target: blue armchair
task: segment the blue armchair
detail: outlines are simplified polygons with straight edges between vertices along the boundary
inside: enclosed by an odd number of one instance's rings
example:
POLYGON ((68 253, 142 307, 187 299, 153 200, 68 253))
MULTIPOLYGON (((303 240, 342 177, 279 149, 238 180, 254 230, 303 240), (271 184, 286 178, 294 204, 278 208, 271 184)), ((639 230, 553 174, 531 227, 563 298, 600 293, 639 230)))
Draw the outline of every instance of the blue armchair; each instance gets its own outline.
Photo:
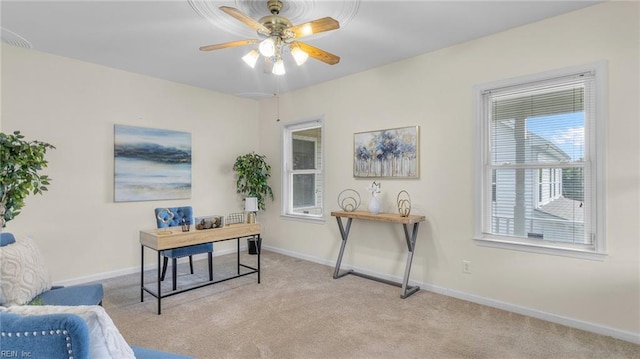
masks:
MULTIPOLYGON (((168 259, 172 258, 172 287, 175 291, 177 287, 176 283, 177 271, 177 259, 183 257, 189 256, 190 273, 194 274, 192 256, 196 254, 207 253, 208 257, 209 280, 213 281, 213 253, 214 247, 213 243, 207 243, 162 251, 161 253, 164 258, 161 279, 164 280, 168 263, 168 259)), ((194 219, 193 210, 191 206, 183 206, 185 207, 159 208, 155 209, 156 222, 158 228, 164 228, 181 226, 184 221, 195 226, 194 219)))
MULTIPOLYGON (((122 337, 104 309, 100 305, 103 298, 103 288, 101 284, 93 284, 62 287, 51 287, 46 268, 42 256, 34 242, 28 238, 17 241, 12 233, 0 232, 0 290, 0 357, 63 359, 76 358, 86 359, 102 357, 103 350, 113 350, 114 346, 134 355, 138 359, 185 359, 189 357, 138 347, 130 347, 122 337), (29 303, 39 305, 20 305, 29 303), (120 342, 119 346, 113 344, 120 342)), ((115 354, 110 357, 125 357, 115 354)))
MULTIPOLYGON (((93 337, 85 320, 79 315, 68 313, 60 313, 37 315, 22 315, 11 313, 0 312, 0 347, 2 352, 1 356, 21 358, 73 359, 91 359, 95 351, 97 338, 93 337), (94 343, 89 344, 93 339, 94 343)), ((129 347, 137 359, 186 359, 190 357, 134 346, 129 347)))
POLYGON ((11 297, 14 302, 8 304, 25 304, 34 303, 42 305, 65 305, 69 306, 84 305, 101 305, 104 296, 102 284, 89 284, 66 286, 50 286, 47 269, 39 251, 29 239, 17 244, 13 234, 9 232, 0 232, 0 246, 3 250, 0 263, 0 305, 5 305, 4 300, 11 297), (9 291, 3 295, 3 290, 9 291), (15 293, 23 293, 16 296, 15 293))

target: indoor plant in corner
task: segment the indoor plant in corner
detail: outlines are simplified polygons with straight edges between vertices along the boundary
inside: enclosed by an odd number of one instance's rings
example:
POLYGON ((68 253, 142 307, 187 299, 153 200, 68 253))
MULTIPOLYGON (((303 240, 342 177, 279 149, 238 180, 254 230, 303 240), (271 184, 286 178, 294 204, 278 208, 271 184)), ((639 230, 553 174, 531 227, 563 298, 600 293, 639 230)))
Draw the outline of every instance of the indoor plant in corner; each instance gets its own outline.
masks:
MULTIPOLYGON (((257 154, 253 152, 244 155, 238 156, 232 168, 236 173, 236 192, 242 194, 246 197, 253 197, 257 198, 258 209, 263 210, 266 208, 266 198, 274 199, 272 190, 268 183, 271 167, 266 161, 266 156, 257 154)), ((261 244, 249 241, 249 254, 257 254, 257 249, 261 244)))
POLYGON ((48 162, 45 158, 47 150, 56 148, 48 143, 37 141, 26 141, 20 131, 16 131, 11 134, 0 133, 0 233, 7 223, 18 215, 24 205, 25 198, 30 194, 41 194, 46 191, 50 178, 46 175, 42 175, 38 172, 46 167, 48 162))

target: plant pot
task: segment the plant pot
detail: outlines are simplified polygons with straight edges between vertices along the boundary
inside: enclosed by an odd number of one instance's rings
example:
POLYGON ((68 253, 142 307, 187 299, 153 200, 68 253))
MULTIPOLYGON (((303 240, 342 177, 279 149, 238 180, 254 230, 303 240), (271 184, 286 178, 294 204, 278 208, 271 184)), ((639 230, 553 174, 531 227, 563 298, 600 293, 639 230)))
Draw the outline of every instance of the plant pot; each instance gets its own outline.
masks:
POLYGON ((262 238, 252 237, 248 238, 247 237, 248 249, 248 254, 252 255, 256 255, 260 252, 262 238))

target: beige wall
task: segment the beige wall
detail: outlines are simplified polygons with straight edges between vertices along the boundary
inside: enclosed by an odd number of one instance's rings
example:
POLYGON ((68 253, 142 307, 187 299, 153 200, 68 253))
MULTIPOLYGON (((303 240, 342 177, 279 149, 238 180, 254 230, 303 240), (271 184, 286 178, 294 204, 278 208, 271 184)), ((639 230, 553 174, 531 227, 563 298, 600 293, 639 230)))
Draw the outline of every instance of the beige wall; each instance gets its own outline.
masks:
MULTIPOLYGON (((326 165, 326 212, 338 209, 337 196, 343 189, 352 188, 363 194, 365 210, 368 202, 364 188, 371 182, 352 178, 353 133, 362 131, 419 125, 421 134, 420 180, 382 180, 382 210, 393 212, 396 194, 403 189, 411 194, 414 213, 425 214, 428 220, 421 226, 411 276, 412 280, 440 292, 532 314, 562 322, 568 317, 570 324, 614 329, 618 336, 640 342, 639 191, 640 185, 639 114, 639 4, 614 2, 597 6, 448 48, 281 96, 280 101, 280 122, 276 122, 272 98, 261 102, 260 130, 264 135, 259 148, 270 158, 280 158, 280 131, 283 123, 317 115, 325 115, 326 165), (604 262, 476 246, 472 239, 474 217, 473 128, 474 120, 473 85, 595 62, 608 60, 608 130, 606 155, 607 237, 608 255, 604 262), (462 274, 462 260, 471 261, 472 274, 462 274)), ((287 220, 279 217, 280 204, 277 200, 268 209, 265 242, 283 252, 334 266, 341 238, 335 220, 328 216, 324 225, 287 220)), ((406 249, 400 227, 393 228, 386 224, 354 222, 343 264, 391 278, 400 278, 403 274, 406 249)), ((282 198, 279 184, 281 163, 274 163, 276 198, 282 198)))
MULTIPOLYGON (((49 173, 54 180, 47 195, 28 198, 25 211, 6 228, 19 235, 32 234, 41 246, 55 281, 82 281, 135 271, 139 262, 138 229, 155 225, 151 212, 155 206, 192 204, 197 213, 225 214, 242 208, 234 190, 232 163, 237 155, 259 148, 271 160, 274 171, 271 184, 277 198, 260 217, 267 248, 333 266, 341 241, 334 218, 328 216, 323 224, 286 220, 279 217, 281 124, 321 114, 326 120, 326 212, 337 209, 336 198, 341 190, 352 187, 364 195, 369 181, 352 179, 353 132, 419 125, 421 133, 421 176, 419 180, 382 180, 382 210, 393 211, 396 193, 404 188, 411 194, 414 212, 426 215, 429 220, 421 226, 411 278, 425 288, 554 320, 640 342, 640 273, 639 262, 640 183, 639 116, 639 3, 612 2, 590 8, 281 96, 279 123, 272 99, 256 102, 28 50, 2 45, 2 105, 0 127, 5 132, 20 129, 28 138, 46 141, 58 146, 50 155, 49 173), (473 243, 473 85, 593 62, 607 59, 609 72, 607 155, 607 258, 602 262, 481 247, 473 243), (192 132, 193 149, 193 191, 191 200, 125 203, 113 203, 113 127, 115 123, 192 132), (462 274, 462 259, 471 261, 472 274, 462 274)), ((390 278, 399 278, 404 270, 405 249, 400 229, 383 224, 355 222, 343 263, 390 278)))
MULTIPOLYGON (((139 229, 155 227, 153 208, 164 206, 192 205, 196 215, 225 214, 242 210, 241 198, 236 196, 232 165, 237 155, 257 150, 258 131, 246 131, 257 126, 258 105, 256 101, 231 96, 34 51, 2 45, 2 112, 1 123, 3 132, 21 131, 28 139, 46 141, 57 147, 47 155, 50 167, 45 171, 53 180, 45 196, 30 196, 22 213, 7 225, 7 230, 19 235, 32 235, 44 253, 54 281, 80 281, 139 270, 140 252, 138 233, 139 229), (113 151, 114 123, 191 132, 192 136, 192 188, 191 199, 163 201, 113 203, 113 151)), ((217 245, 222 253, 225 245, 217 245)))

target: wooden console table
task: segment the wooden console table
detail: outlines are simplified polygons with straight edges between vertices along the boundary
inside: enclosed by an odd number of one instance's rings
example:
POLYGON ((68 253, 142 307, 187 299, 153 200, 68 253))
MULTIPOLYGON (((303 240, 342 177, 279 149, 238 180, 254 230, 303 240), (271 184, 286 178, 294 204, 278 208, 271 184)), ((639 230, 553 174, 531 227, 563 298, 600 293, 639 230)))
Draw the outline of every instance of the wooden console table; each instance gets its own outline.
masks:
POLYGON ((406 298, 419 290, 420 286, 409 286, 408 281, 420 222, 425 221, 425 216, 413 215, 406 217, 402 217, 398 214, 386 213, 373 214, 363 211, 345 212, 347 211, 337 211, 330 214, 336 218, 340 231, 342 242, 334 273, 333 278, 337 279, 350 274, 396 286, 401 287, 401 299, 406 298), (343 255, 346 245, 351 225, 353 219, 376 221, 403 225, 406 242, 408 251, 404 275, 402 283, 395 282, 350 270, 340 273, 340 268, 343 255), (342 218, 347 218, 346 227, 343 223, 342 218), (408 226, 413 225, 410 234, 408 226))
POLYGON ((194 226, 187 232, 182 232, 180 227, 172 227, 159 229, 141 230, 139 235, 141 246, 141 302, 144 302, 144 291, 157 298, 157 307, 158 315, 161 315, 161 299, 170 296, 191 290, 236 278, 256 273, 258 282, 260 284, 260 250, 257 251, 257 267, 253 267, 240 263, 240 239, 247 237, 257 237, 258 243, 260 239, 260 226, 257 222, 252 224, 232 224, 220 228, 205 230, 195 230, 194 226), (191 287, 179 290, 175 290, 165 294, 161 293, 161 251, 171 249, 205 243, 218 242, 224 241, 237 239, 237 275, 219 280, 215 281, 211 280, 191 287), (157 290, 155 291, 145 286, 144 279, 144 247, 157 251, 157 290), (249 269, 252 271, 240 274, 240 267, 249 269))

